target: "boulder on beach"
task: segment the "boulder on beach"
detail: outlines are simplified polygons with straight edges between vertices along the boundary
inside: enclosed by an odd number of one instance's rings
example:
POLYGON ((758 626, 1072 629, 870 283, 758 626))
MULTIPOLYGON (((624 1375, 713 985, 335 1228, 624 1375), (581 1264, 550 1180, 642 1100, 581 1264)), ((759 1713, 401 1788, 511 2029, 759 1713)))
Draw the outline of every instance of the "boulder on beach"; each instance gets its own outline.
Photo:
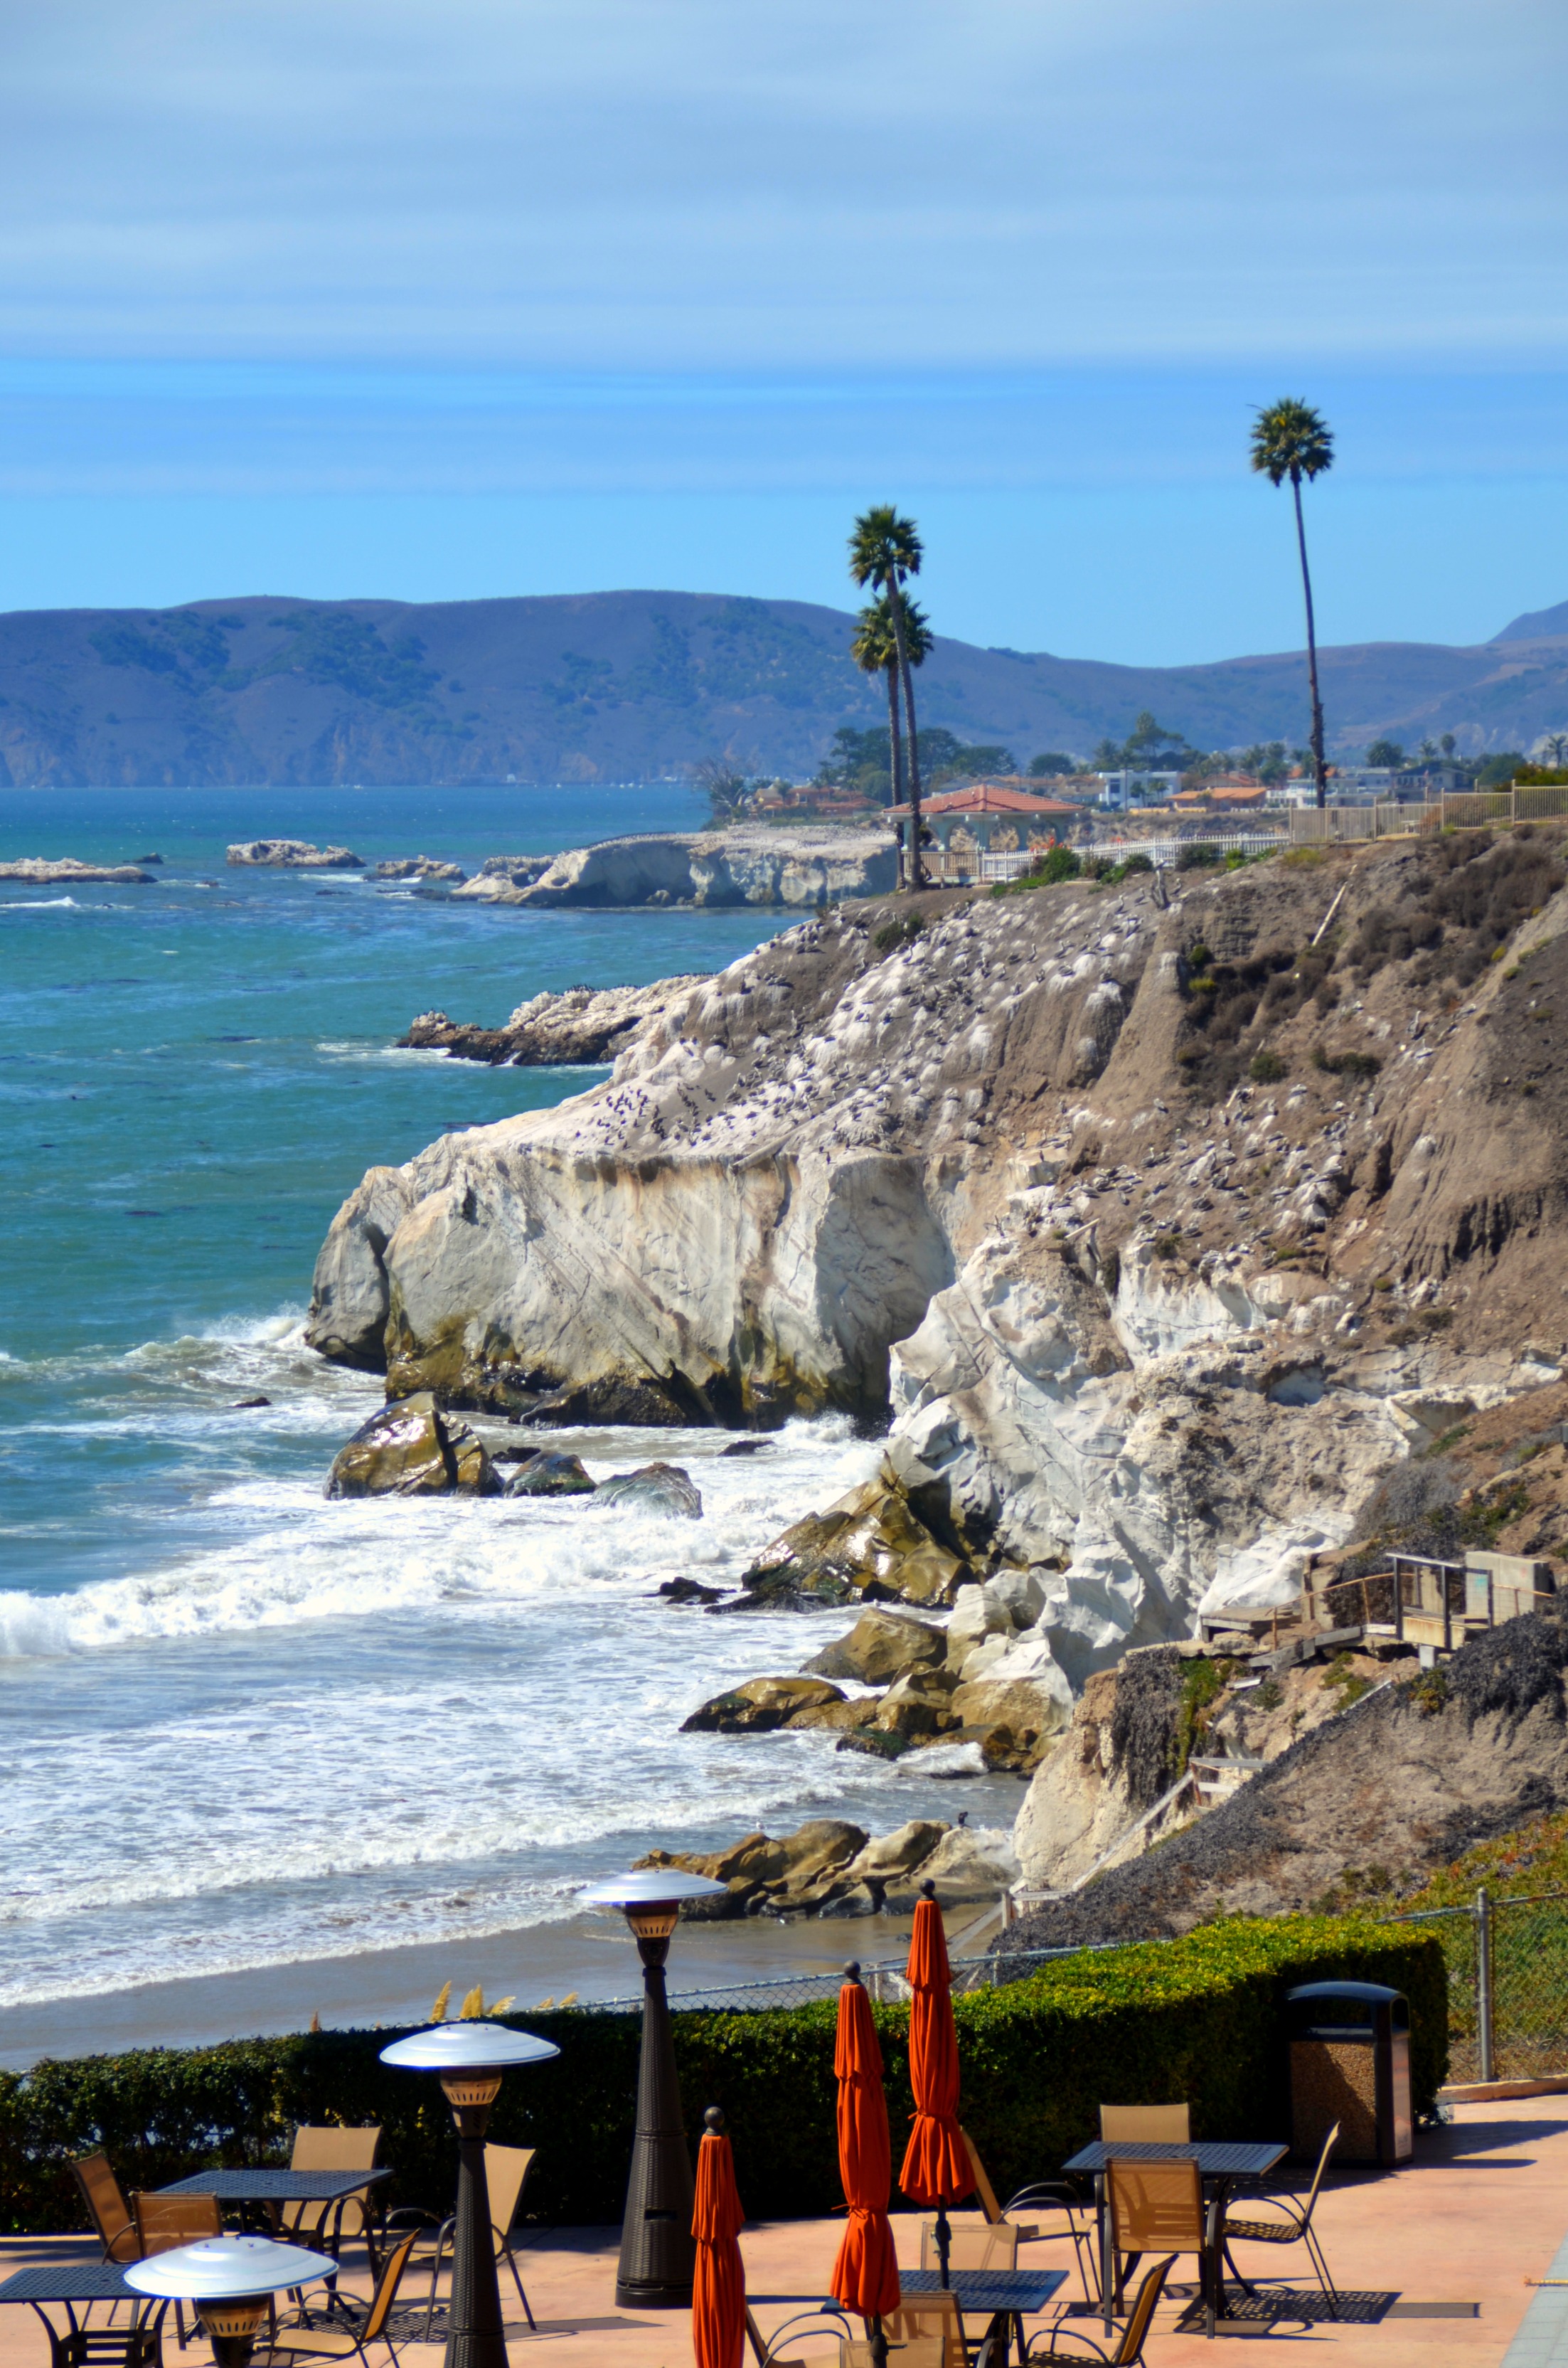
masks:
POLYGON ((710 1699, 682 1722, 681 1732, 765 1733, 803 1723, 803 1716, 846 1702, 841 1690, 821 1679, 800 1677, 762 1677, 710 1699))
POLYGON ((806 1673, 831 1679, 848 1679, 874 1686, 886 1685, 913 1667, 943 1662, 947 1652, 947 1637, 944 1629, 875 1608, 863 1612, 852 1630, 829 1644, 801 1666, 806 1673))
POLYGON ((540 1451, 525 1458, 506 1486, 507 1496, 534 1497, 567 1496, 595 1493, 596 1486, 578 1457, 569 1454, 540 1451))
POLYGON ((844 1820, 809 1820, 790 1836, 775 1839, 758 1830, 728 1850, 704 1854, 653 1851, 636 1862, 639 1867, 669 1868, 702 1874, 726 1884, 726 1894, 683 1904, 682 1915, 694 1920, 718 1920, 744 1914, 818 1912, 850 1888, 846 1873, 870 1839, 866 1831, 844 1820))
POLYGON ((440 1409, 432 1392, 421 1392, 380 1409, 352 1437, 335 1457, 324 1491, 329 1498, 457 1492, 486 1496, 502 1494, 502 1483, 483 1443, 467 1425, 440 1409))
POLYGON ((901 1495, 880 1477, 860 1485, 822 1513, 809 1514, 782 1532, 742 1577, 744 1588, 776 1593, 781 1586, 803 1595, 842 1601, 854 1593, 937 1606, 949 1603, 967 1565, 939 1543, 901 1495))
POLYGON ((883 1904, 890 1914, 912 1914, 926 1880, 935 1884, 937 1901, 943 1907, 995 1902, 1007 1888, 1021 1880, 1022 1870, 1007 1829, 956 1826, 944 1833, 930 1854, 886 1884, 883 1904))
POLYGON ((305 841, 284 838, 266 838, 229 845, 226 854, 228 865, 241 867, 354 870, 364 869, 361 858, 348 849, 332 845, 324 849, 305 841))
POLYGON ((702 1497, 685 1469, 657 1461, 626 1474, 616 1474, 599 1486, 597 1492, 603 1501, 635 1504, 652 1510, 695 1519, 702 1518, 702 1497))

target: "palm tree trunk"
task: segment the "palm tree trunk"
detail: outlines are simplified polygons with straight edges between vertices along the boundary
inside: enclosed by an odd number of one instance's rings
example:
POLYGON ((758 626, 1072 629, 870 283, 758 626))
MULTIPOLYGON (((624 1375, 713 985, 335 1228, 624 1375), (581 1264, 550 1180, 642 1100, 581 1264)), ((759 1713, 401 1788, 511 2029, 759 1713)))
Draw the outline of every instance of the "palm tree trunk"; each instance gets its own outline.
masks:
POLYGON ((921 843, 922 828, 919 772, 915 719, 911 670, 907 659, 901 589, 895 574, 890 576, 887 592, 903 690, 907 725, 910 824, 912 852, 908 885, 915 890, 926 885, 921 843))
MULTIPOLYGON (((899 710, 898 681, 899 670, 896 662, 886 668, 889 703, 891 805, 896 807, 903 803, 903 757, 899 710)), ((900 852, 902 875, 902 837, 900 852)))
POLYGON ((1326 772, 1324 756, 1323 711, 1319 690, 1315 642, 1315 628, 1310 573, 1308 565, 1299 472, 1292 471, 1291 475, 1305 601, 1312 715, 1311 743, 1313 759, 1316 805, 1321 809, 1326 804, 1326 772))

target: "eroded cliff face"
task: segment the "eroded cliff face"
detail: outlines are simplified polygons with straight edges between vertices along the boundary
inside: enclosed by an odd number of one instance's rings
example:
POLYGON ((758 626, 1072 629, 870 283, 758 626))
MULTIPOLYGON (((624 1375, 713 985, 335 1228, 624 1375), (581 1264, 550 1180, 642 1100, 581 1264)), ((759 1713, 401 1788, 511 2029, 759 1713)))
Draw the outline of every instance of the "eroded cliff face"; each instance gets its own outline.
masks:
POLYGON ((526 1411, 558 1392, 570 1411, 757 1422, 831 1406, 894 1416, 888 1459, 915 1502, 982 1567, 1031 1567, 1046 1589, 1040 1621, 992 1674, 1017 1681, 1063 1669, 1075 1686, 1134 1645, 1189 1633, 1198 1605, 1282 1600, 1310 1550, 1345 1539, 1380 1475, 1456 1419, 1554 1376, 1568 1322, 1568 1111, 1551 1013, 1568 1008, 1568 908, 1557 836, 1541 831, 1492 843, 1477 835, 1207 874, 857 905, 789 932, 683 997, 638 1033, 606 1085, 557 1109, 443 1140, 401 1170, 374 1169, 337 1218, 318 1264, 312 1338, 324 1353, 385 1369, 394 1394, 430 1385, 449 1403, 526 1411))

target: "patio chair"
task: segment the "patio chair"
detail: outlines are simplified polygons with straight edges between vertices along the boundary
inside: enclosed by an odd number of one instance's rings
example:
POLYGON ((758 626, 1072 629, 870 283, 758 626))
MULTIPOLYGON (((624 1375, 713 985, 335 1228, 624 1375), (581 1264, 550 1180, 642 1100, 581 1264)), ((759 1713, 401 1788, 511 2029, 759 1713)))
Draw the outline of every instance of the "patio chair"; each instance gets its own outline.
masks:
POLYGON ((100 2150, 74 2160, 72 2168, 98 2236, 105 2261, 129 2262, 141 2257, 133 2215, 106 2154, 100 2150))
MULTIPOLYGON (((899 2341, 889 2339, 887 2368, 947 2368, 948 2354, 941 2336, 924 2336, 899 2341)), ((838 2368, 877 2368, 875 2354, 868 2339, 841 2340, 838 2368)), ((801 2362, 799 2368, 807 2368, 807 2363, 801 2362)), ((787 2363, 779 2363, 779 2368, 787 2368, 787 2363)))
POLYGON ((745 2308, 745 2335, 759 2368, 842 2368, 850 2322, 846 2314, 833 2305, 818 2305, 798 2313, 765 2340, 748 2303, 745 2308), (833 2352, 818 2350, 805 2357, 787 2356, 779 2346, 810 2340, 814 2336, 827 2336, 838 2348, 833 2352))
POLYGON ((1168 2105, 1116 2106, 1102 2104, 1099 2109, 1100 2133, 1102 2143, 1190 2143, 1190 2113, 1186 2101, 1168 2105))
MULTIPOLYGON (((364 2238, 374 2275, 378 2268, 374 2233, 377 2207, 369 2193, 357 2193, 335 2201, 289 2199, 280 2205, 281 2233, 288 2240, 329 2252, 336 2260, 344 2236, 364 2238)), ((290 2169, 303 2171, 347 2171, 374 2169, 381 2133, 381 2126, 296 2125, 290 2169)))
POLYGON ((1113 2157, 1108 2161, 1106 2176, 1111 2226, 1115 2295, 1119 2299, 1125 2275, 1145 2253, 1197 2254, 1208 2338, 1214 2336, 1220 2256, 1216 2226, 1218 2202, 1205 2205, 1198 2163, 1191 2159, 1159 2162, 1128 2160, 1113 2157))
POLYGON ((918 2348, 931 2352, 933 2368, 969 2368, 970 2353, 957 2296, 951 2293, 937 2293, 906 2296, 895 2312, 884 2316, 883 2327, 890 2344, 890 2368, 915 2368, 918 2348))
POLYGON ((1231 2239, 1274 2246, 1305 2245, 1324 2292, 1337 2309, 1337 2294, 1311 2223, 1329 2160, 1341 2133, 1337 2122, 1326 2135, 1304 2205, 1297 2198, 1269 2193, 1248 2199, 1247 2216, 1226 2214, 1219 2235, 1222 2255, 1242 2284, 1250 2286, 1230 2253, 1231 2239), (1254 2206, 1279 2214, 1278 2220, 1258 2220, 1250 2215, 1254 2206))
POLYGON ((139 2192, 131 2198, 140 2257, 143 2259, 222 2234, 222 2218, 218 2201, 215 2196, 199 2194, 176 2194, 139 2192))
POLYGON ((385 2345, 393 2368, 398 2359, 387 2327, 401 2278, 421 2232, 415 2228, 390 2252, 362 2320, 353 2301, 335 2296, 331 2313, 313 2313, 301 2305, 291 2319, 281 2321, 272 2329, 267 2356, 268 2362, 279 2357, 289 2361, 319 2358, 342 2360, 357 2358, 369 2368, 368 2347, 378 2340, 385 2345))
MULTIPOLYGON (((485 2144, 484 2161, 496 2263, 504 2260, 510 2270, 530 2331, 535 2331, 535 2323, 511 2241, 512 2227, 536 2151, 485 2144)), ((452 2244, 456 2223, 454 2214, 437 2222, 435 2214, 411 2206, 391 2214, 383 2226, 388 2236, 413 2222, 415 2237, 421 2240, 431 2228, 435 2233, 424 2339, 430 2341, 438 2278, 443 2259, 452 2244)))
MULTIPOLYGON (((143 2259, 222 2234, 222 2225, 218 2199, 210 2195, 175 2195, 139 2192, 131 2197, 139 2258, 143 2259)), ((185 2350, 187 2340, 181 2302, 176 2301, 176 2326, 178 2349, 185 2350)))
POLYGON ((130 2326, 78 2327, 58 2334, 51 2330, 51 2368, 161 2368, 161 2313, 155 2318, 141 2319, 130 2326))
POLYGON ((998 2201, 973 2140, 960 2129, 982 2208, 989 2224, 1015 2226, 1018 2243, 1068 2240, 1073 2244, 1085 2299, 1098 2299, 1098 2283, 1094 2244, 1080 2218, 1083 2199, 1071 2184, 1060 2180, 1030 2183, 1013 2195, 1005 2206, 998 2201), (1062 2228, 1041 2227, 1036 2220, 1014 2220, 1015 2213, 1062 2212, 1066 2222, 1062 2228))
MULTIPOLYGON (((982 2219, 963 2215, 949 2221, 949 2268, 956 2270, 1015 2270, 1020 2230, 1009 2223, 990 2224, 982 2219)), ((936 2238, 937 2223, 934 2219, 921 2222, 920 2268, 924 2271, 939 2268, 939 2257, 936 2238)))
POLYGON ((1126 2326, 1114 2350, 1109 2350, 1076 2329, 1057 2327, 1040 2335, 1022 2356, 1024 2368, 1095 2368, 1095 2363, 1103 2363, 1103 2368, 1135 2368, 1142 2362, 1145 2341, 1167 2277, 1177 2257, 1174 2254, 1154 2264, 1142 2279, 1126 2326), (1084 2349, 1067 2349, 1067 2345, 1082 2345, 1084 2349))

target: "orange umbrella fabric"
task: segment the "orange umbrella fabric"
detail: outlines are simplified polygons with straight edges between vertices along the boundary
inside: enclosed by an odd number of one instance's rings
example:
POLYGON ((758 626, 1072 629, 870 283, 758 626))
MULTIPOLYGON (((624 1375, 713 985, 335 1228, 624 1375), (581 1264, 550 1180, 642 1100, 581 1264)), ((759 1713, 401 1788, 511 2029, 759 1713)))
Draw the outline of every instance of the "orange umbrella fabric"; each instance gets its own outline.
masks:
POLYGON ((916 2112, 899 2180, 903 2191, 916 2202, 934 2206, 959 2202, 975 2191, 975 2180, 958 2122, 960 2074, 943 1918, 935 1896, 929 1895, 917 1902, 906 1975, 913 1991, 909 2046, 910 2075, 916 2112))
POLYGON ((853 1974, 840 1988, 834 2071, 838 2084, 836 2120, 840 2174, 849 2218, 832 2273, 830 2293, 846 2308, 869 2319, 897 2310, 901 2296, 894 2243, 887 2211, 892 2183, 891 2141, 880 2047, 866 1990, 853 1974))
POLYGON ((700 2142, 697 2169, 692 2234, 698 2242, 693 2283, 692 2336, 696 2368, 741 2368, 744 2335, 745 2300, 744 2271, 737 2239, 745 2216, 736 2188, 731 2143, 723 2129, 723 2115, 717 2108, 707 2109, 708 2133, 700 2142))

